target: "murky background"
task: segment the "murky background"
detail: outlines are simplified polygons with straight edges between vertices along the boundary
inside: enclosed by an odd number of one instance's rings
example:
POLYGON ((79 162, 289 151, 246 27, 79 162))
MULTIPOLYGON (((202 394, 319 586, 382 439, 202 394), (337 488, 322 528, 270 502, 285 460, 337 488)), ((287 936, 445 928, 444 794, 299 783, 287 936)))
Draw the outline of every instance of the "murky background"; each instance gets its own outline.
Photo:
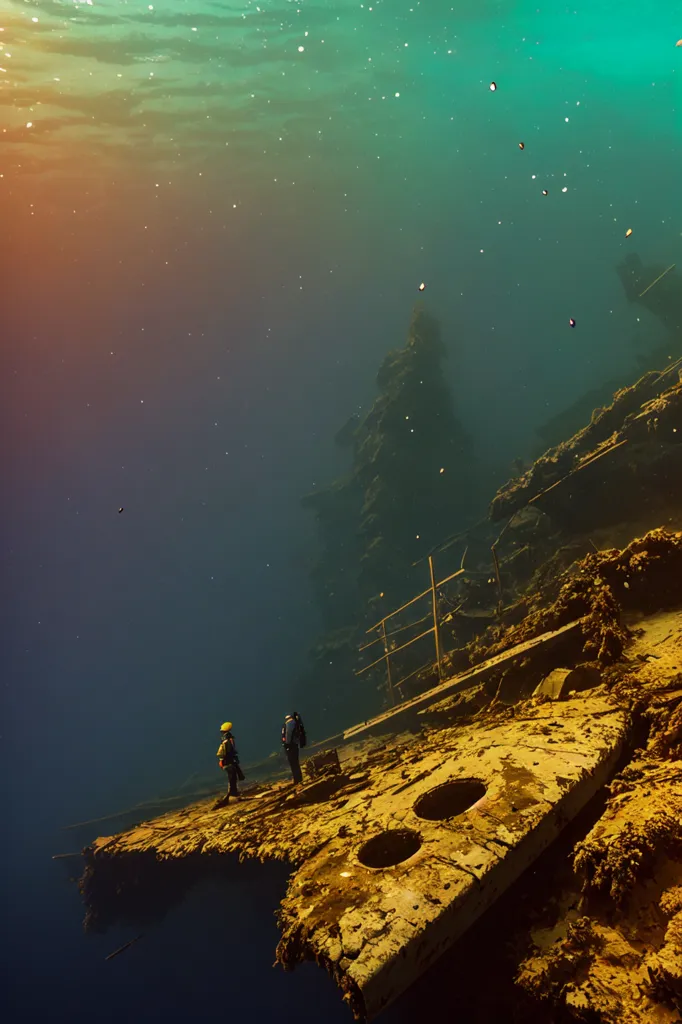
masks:
POLYGON ((192 1007, 259 1020, 346 1019, 332 984, 311 966, 290 978, 270 969, 277 932, 272 917, 284 876, 259 889, 253 870, 230 911, 204 893, 145 942, 164 953, 143 954, 143 944, 109 964, 101 960, 118 938, 83 939, 76 892, 48 857, 69 847, 61 826, 147 799, 213 770, 218 724, 230 716, 245 761, 278 749, 280 725, 318 624, 308 574, 315 529, 299 498, 344 470, 332 437, 349 416, 373 402, 376 370, 388 351, 403 344, 413 303, 420 297, 441 323, 458 415, 474 440, 483 503, 536 444, 535 429, 586 391, 627 370, 663 337, 661 324, 626 299, 614 268, 633 247, 646 263, 680 264, 682 153, 680 7, 674 0, 566 5, 523 2, 215 2, 8 2, 0 20, 2 270, 3 558, 5 613, 3 752, 10 778, 6 839, 11 1020, 108 1020, 188 1019, 192 1007), (187 937, 204 929, 199 955, 192 962, 187 937), (216 905, 220 926, 204 924, 216 905))

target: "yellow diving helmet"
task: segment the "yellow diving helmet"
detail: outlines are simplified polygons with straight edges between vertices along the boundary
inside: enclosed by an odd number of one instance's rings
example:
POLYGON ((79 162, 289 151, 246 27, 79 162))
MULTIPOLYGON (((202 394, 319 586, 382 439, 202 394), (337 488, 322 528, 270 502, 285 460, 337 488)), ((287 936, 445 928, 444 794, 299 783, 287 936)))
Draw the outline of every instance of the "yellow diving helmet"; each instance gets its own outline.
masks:
POLYGON ((230 722, 225 722, 220 726, 221 732, 226 732, 231 731, 232 727, 232 723, 230 722))

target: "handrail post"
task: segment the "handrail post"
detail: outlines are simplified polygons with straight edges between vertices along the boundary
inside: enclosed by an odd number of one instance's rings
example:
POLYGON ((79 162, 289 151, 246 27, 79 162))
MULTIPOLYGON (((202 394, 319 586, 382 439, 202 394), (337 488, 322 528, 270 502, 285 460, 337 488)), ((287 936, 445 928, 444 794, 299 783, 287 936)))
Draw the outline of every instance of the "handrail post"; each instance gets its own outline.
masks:
POLYGON ((385 618, 381 623, 383 645, 386 659, 386 665, 388 688, 390 702, 393 708, 395 705, 395 697, 392 683, 390 663, 390 656, 387 641, 385 618))
POLYGON ((496 543, 494 543, 491 548, 491 552, 492 556, 497 590, 498 600, 496 612, 499 618, 501 614, 504 606, 504 602, 501 578, 500 574, 499 561, 496 549, 496 543))
POLYGON ((437 595, 432 555, 428 556, 431 585, 433 623, 438 674, 439 681, 442 680, 441 648, 439 630, 437 602, 437 595))

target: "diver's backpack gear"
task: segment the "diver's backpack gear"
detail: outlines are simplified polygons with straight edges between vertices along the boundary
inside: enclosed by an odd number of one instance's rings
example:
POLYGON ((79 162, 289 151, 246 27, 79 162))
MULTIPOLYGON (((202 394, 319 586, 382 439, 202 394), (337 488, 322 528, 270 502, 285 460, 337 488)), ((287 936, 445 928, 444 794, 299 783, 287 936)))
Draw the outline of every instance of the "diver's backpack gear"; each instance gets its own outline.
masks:
POLYGON ((221 767, 224 767, 228 764, 238 763, 238 757, 235 746, 234 739, 231 733, 227 733, 224 737, 218 751, 218 755, 221 761, 221 767))
POLYGON ((289 718, 293 720, 294 726, 291 739, 291 743, 301 747, 305 747, 307 743, 307 738, 304 725, 300 716, 297 712, 293 712, 287 719, 282 727, 281 734, 281 739, 283 744, 287 749, 287 727, 289 718))
POLYGON ((305 747, 307 744, 307 738, 305 728, 301 717, 297 712, 293 712, 293 717, 296 724, 295 734, 299 747, 305 747))

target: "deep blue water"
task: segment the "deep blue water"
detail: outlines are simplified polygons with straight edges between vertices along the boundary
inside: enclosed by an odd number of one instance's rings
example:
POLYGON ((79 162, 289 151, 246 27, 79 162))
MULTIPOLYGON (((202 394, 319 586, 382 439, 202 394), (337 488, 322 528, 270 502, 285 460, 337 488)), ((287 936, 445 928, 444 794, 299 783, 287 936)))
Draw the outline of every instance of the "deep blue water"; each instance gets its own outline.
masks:
MULTIPOLYGON (((273 916, 287 880, 283 868, 243 865, 229 883, 204 883, 123 956, 103 961, 134 929, 84 937, 79 893, 52 854, 72 851, 74 835, 61 828, 158 797, 214 770, 219 722, 232 718, 245 763, 278 749, 280 724, 321 623, 308 573, 316 529, 299 498, 347 470, 333 437, 349 416, 374 402, 376 373, 388 351, 403 346, 415 298, 439 319, 450 358, 445 371, 459 416, 473 439, 482 512, 516 457, 530 458, 542 422, 612 376, 637 375, 636 354, 650 351, 666 337, 656 317, 626 300, 614 267, 632 250, 648 265, 681 265, 682 53, 680 0, 560 3, 531 0, 156 0, 8 0, 0 24, 2 269, 0 273, 0 540, 3 814, 3 995, 11 1023, 193 1021, 217 1015, 252 1022, 348 1021, 332 981, 310 964, 289 975, 271 968, 278 935, 273 916)), ((441 1020, 440 997, 423 990, 385 1015, 386 1024, 423 1016, 441 1020)), ((466 1024, 472 1024, 490 982, 472 960, 466 1024)), ((457 1021, 457 1000, 444 1017, 457 1021)))

